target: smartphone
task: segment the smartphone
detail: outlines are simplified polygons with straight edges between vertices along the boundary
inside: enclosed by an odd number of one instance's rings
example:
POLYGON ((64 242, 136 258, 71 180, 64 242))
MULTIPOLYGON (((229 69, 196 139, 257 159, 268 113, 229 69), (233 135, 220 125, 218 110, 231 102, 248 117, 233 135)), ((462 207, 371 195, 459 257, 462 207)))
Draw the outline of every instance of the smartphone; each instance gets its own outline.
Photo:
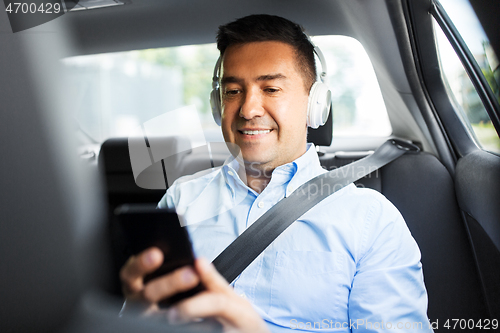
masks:
MULTIPOLYGON (((166 209, 157 209, 153 207, 139 204, 126 204, 118 207, 115 211, 122 234, 124 238, 125 248, 128 256, 135 255, 146 249, 154 246, 159 248, 163 252, 164 260, 162 265, 154 272, 146 276, 144 280, 145 283, 153 279, 169 273, 181 267, 194 265, 194 256, 190 239, 187 230, 180 225, 178 217, 175 211, 166 209)), ((159 307, 167 307, 180 301, 181 300, 192 296, 205 289, 201 283, 199 285, 188 291, 177 294, 160 302, 159 307)))

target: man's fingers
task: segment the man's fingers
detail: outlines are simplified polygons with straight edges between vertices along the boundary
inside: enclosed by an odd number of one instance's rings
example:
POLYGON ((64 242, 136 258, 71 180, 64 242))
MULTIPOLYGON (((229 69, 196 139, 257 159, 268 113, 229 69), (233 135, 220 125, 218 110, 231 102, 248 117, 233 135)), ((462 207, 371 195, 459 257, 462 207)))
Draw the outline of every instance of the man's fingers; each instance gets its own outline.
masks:
POLYGON ((227 296, 220 293, 203 292, 178 303, 167 311, 167 317, 170 323, 175 323, 186 322, 198 318, 216 317, 221 318, 228 319, 224 313, 227 306, 227 296))
MULTIPOLYGON (((165 312, 165 314, 170 323, 179 323, 186 322, 200 318, 207 318, 212 317, 219 321, 223 326, 225 332, 232 331, 243 333, 253 333, 264 332, 269 333, 267 326, 249 302, 237 295, 227 282, 217 271, 214 266, 201 257, 200 259, 195 260, 195 269, 198 276, 206 290, 192 297, 186 299, 178 303, 165 312)), ((149 288, 149 283, 145 288, 149 288)))
POLYGON ((200 318, 207 318, 212 317, 217 319, 224 327, 224 331, 233 331, 241 333, 256 333, 263 332, 270 333, 262 319, 247 301, 234 294, 220 293, 205 291, 183 301, 168 310, 166 314, 168 321, 173 324, 186 322, 200 318))
POLYGON ((144 276, 154 271, 159 267, 160 267, 163 261, 163 253, 157 248, 150 248, 135 256, 130 257, 126 264, 122 268, 120 272, 120 278, 126 293, 137 293, 143 289, 143 280, 144 276))
POLYGON ((227 292, 232 290, 228 283, 219 273, 214 266, 210 263, 204 258, 200 258, 195 260, 195 267, 200 277, 202 283, 207 290, 219 292, 227 292))
POLYGON ((197 286, 200 280, 192 268, 188 266, 189 267, 183 267, 167 275, 159 277, 148 282, 143 291, 143 297, 148 301, 154 303, 174 295, 180 292, 189 290, 197 286))

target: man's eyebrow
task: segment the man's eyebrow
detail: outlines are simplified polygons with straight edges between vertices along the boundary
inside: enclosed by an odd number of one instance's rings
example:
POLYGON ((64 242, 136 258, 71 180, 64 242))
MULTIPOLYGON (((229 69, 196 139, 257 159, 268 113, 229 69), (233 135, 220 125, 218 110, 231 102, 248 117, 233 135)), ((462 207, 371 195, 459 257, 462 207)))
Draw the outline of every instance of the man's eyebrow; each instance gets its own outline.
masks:
POLYGON ((221 80, 221 84, 223 85, 229 83, 239 83, 243 82, 243 80, 239 78, 232 76, 228 76, 230 77, 223 77, 221 80))
MULTIPOLYGON (((280 73, 276 73, 278 74, 268 74, 257 77, 256 81, 265 81, 281 79, 285 79, 288 77, 280 73)), ((220 80, 222 85, 230 83, 242 83, 243 79, 232 76, 228 76, 230 77, 224 77, 220 80)))
POLYGON ((280 73, 276 73, 278 74, 271 74, 259 76, 257 79, 257 81, 264 81, 280 79, 284 79, 288 78, 284 75, 280 73))

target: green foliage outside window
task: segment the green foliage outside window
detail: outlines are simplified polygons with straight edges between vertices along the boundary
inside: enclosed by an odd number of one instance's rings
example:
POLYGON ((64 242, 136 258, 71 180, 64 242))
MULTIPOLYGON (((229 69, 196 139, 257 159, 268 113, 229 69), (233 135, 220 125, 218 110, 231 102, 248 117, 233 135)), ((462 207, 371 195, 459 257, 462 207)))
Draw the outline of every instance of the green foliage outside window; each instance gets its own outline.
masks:
POLYGON ((199 111, 205 113, 210 111, 209 98, 214 67, 219 54, 219 52, 216 48, 215 44, 205 44, 207 45, 188 46, 171 48, 151 49, 137 51, 140 59, 156 65, 168 67, 176 67, 182 69, 183 83, 183 101, 185 105, 195 104, 199 111))

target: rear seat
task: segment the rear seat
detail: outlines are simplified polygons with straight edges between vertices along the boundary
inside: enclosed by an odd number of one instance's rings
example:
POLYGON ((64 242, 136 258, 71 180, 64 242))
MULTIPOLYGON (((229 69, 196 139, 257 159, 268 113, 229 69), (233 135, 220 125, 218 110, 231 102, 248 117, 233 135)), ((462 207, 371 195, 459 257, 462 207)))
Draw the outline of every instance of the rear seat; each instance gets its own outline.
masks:
MULTIPOLYGON (((405 154, 400 158, 357 182, 357 186, 372 188, 382 193, 400 210, 410 230, 420 247, 425 281, 429 297, 428 315, 432 323, 439 319, 439 328, 449 319, 484 319, 488 313, 472 250, 456 198, 453 181, 448 171, 435 156, 427 153, 405 154)), ((130 202, 144 202, 157 203, 164 194, 165 190, 146 190, 135 185, 128 153, 127 139, 110 139, 103 144, 99 158, 99 163, 105 175, 110 207, 110 211, 120 204, 130 202)), ((341 166, 361 157, 364 154, 325 154, 319 158, 326 170, 341 166)), ((189 166, 191 172, 195 171, 199 158, 192 151, 184 156, 184 164, 189 166)), ((215 167, 223 164, 224 156, 214 152, 215 159, 211 162, 215 167)), ((117 270, 121 263, 117 263, 117 270)))
MULTIPOLYGON (((476 324, 479 319, 485 319, 488 313, 478 273, 466 230, 456 198, 453 181, 448 171, 435 156, 427 153, 406 154, 379 170, 360 180, 359 183, 363 186, 379 190, 399 209, 421 250, 424 278, 429 298, 428 316, 433 323, 438 319, 441 329, 447 319, 475 319, 476 324)), ((333 160, 323 160, 324 165, 335 164, 333 160)))

